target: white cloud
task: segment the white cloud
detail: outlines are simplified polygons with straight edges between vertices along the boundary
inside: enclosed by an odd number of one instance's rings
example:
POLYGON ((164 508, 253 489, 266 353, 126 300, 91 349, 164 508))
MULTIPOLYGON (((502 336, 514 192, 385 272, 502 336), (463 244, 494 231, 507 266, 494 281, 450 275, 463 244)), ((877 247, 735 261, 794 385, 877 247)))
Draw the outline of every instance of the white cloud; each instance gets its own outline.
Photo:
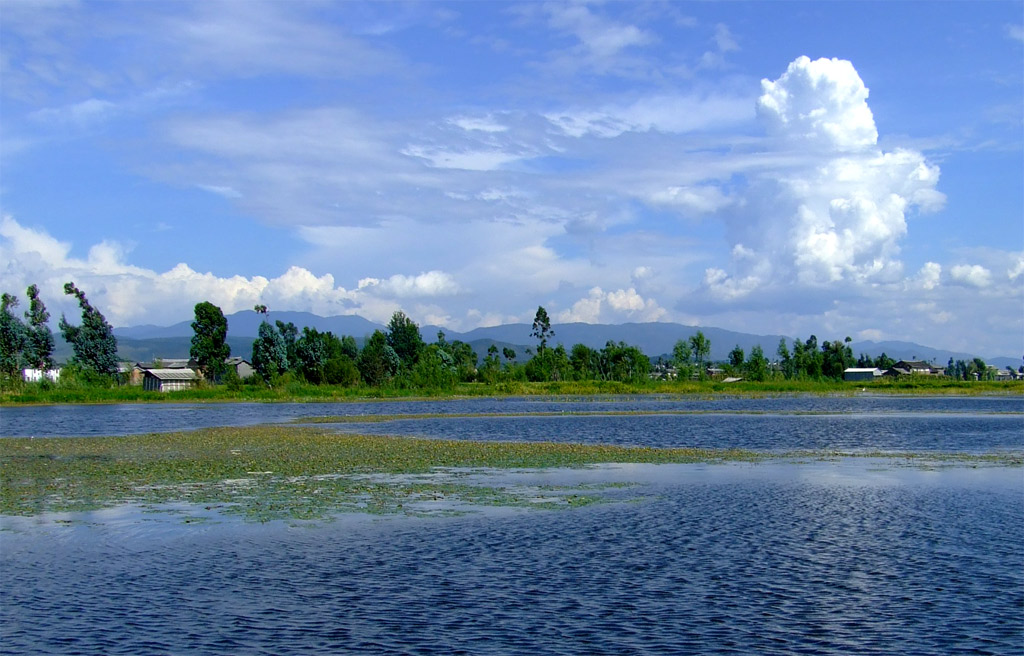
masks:
POLYGON ((784 74, 777 81, 762 80, 763 93, 757 104, 758 113, 772 132, 790 144, 817 147, 833 152, 854 151, 875 145, 877 141, 877 132, 872 114, 867 104, 868 91, 850 61, 821 58, 812 62, 807 56, 801 56, 791 63, 784 74))
POLYGON ((455 151, 442 148, 428 148, 420 146, 410 146, 401 151, 405 155, 426 160, 432 167, 473 171, 494 171, 523 158, 523 155, 495 150, 455 151))
POLYGON ((1024 275, 1024 256, 1022 256, 1017 258, 1016 262, 1013 263, 1007 271, 1007 276, 1009 280, 1014 281, 1020 276, 1024 275))
POLYGON ((920 270, 917 279, 919 285, 926 290, 932 290, 939 286, 942 268, 940 264, 933 262, 927 262, 920 270))
POLYGON ((678 94, 668 94, 643 97, 628 104, 610 104, 598 109, 582 108, 568 108, 545 114, 545 118, 565 135, 578 138, 591 135, 607 138, 616 137, 626 132, 647 132, 652 131, 679 134, 719 128, 744 122, 753 118, 754 113, 748 98, 725 96, 702 96, 678 94))
POLYGON ((946 197, 936 190, 940 171, 919 153, 904 148, 885 153, 876 146, 877 132, 867 101, 868 91, 849 61, 799 57, 777 81, 762 81, 763 93, 757 104, 758 114, 774 141, 767 142, 789 156, 787 160, 774 160, 766 171, 751 170, 752 183, 742 196, 723 208, 733 244, 743 244, 743 257, 733 256, 734 275, 716 267, 705 276, 705 285, 720 298, 744 298, 760 284, 789 282, 804 286, 824 286, 860 282, 894 282, 903 276, 899 242, 908 234, 907 215, 911 208, 929 212, 940 209, 946 197), (754 261, 759 270, 750 270, 754 261))
POLYGON ((373 287, 378 294, 398 298, 411 298, 455 295, 460 291, 459 286, 450 274, 440 271, 430 271, 414 276, 409 276, 397 274, 383 280, 375 278, 366 278, 359 280, 358 289, 362 291, 373 287))
POLYGON ((988 287, 992 282, 991 272, 986 268, 980 265, 957 265, 950 268, 950 276, 954 281, 975 287, 982 288, 988 287))
POLYGON ((632 288, 606 292, 599 287, 593 287, 587 297, 577 300, 570 309, 561 312, 556 315, 558 321, 564 323, 580 322, 585 323, 614 323, 626 320, 643 322, 656 321, 664 317, 667 312, 653 299, 645 299, 632 288))
POLYGON ((508 126, 501 124, 490 115, 482 117, 459 116, 449 119, 450 123, 466 131, 477 131, 489 133, 499 133, 508 131, 508 126))

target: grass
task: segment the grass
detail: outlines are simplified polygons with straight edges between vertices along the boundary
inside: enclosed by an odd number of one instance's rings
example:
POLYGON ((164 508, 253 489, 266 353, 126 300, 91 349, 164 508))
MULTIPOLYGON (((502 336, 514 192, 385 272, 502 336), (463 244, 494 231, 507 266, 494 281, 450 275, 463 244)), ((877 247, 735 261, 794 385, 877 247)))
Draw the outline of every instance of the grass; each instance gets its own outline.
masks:
MULTIPOLYGON (((153 505, 181 502, 261 520, 284 518, 323 518, 339 512, 414 513, 425 503, 439 501, 449 511, 463 504, 487 504, 552 508, 584 505, 602 500, 594 490, 574 488, 540 490, 466 483, 466 473, 487 469, 579 467, 601 463, 672 463, 758 461, 777 456, 744 450, 670 449, 553 443, 479 442, 336 434, 314 426, 270 426, 204 429, 192 432, 99 438, 0 438, 0 514, 29 516, 50 512, 84 511, 124 504, 153 505)), ((957 464, 1022 466, 1021 454, 983 456, 951 455, 879 454, 883 457, 957 464)), ((804 452, 797 457, 838 457, 845 454, 804 452)))
POLYGON ((601 381, 568 381, 543 383, 507 382, 491 385, 480 383, 461 383, 446 389, 428 389, 397 387, 355 387, 321 386, 295 381, 273 388, 253 384, 231 389, 226 386, 203 386, 189 390, 165 393, 144 390, 140 387, 126 386, 105 388, 99 387, 28 384, 8 385, 0 390, 0 405, 92 403, 181 402, 285 402, 352 401, 371 399, 530 396, 584 396, 650 394, 717 396, 723 395, 766 396, 793 394, 828 395, 852 395, 864 392, 884 394, 993 395, 1024 395, 1024 381, 988 381, 966 382, 937 377, 911 376, 905 378, 866 382, 792 380, 728 383, 713 381, 649 381, 635 384, 601 381))

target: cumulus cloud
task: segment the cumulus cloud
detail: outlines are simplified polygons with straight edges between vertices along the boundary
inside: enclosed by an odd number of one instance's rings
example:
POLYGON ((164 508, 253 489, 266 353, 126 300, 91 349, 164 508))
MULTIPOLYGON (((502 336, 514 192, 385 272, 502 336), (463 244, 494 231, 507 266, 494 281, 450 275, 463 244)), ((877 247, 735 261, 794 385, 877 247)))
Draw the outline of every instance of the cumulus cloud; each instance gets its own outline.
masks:
POLYGON ((459 292, 459 286, 450 274, 440 271, 430 271, 414 276, 397 274, 383 280, 375 278, 366 278, 359 280, 358 289, 363 290, 372 288, 384 295, 397 298, 409 298, 443 296, 453 295, 459 292))
POLYGON ((556 315, 558 321, 564 323, 580 322, 585 323, 616 323, 624 320, 635 321, 656 321, 666 316, 666 311, 653 299, 643 297, 633 288, 607 292, 596 286, 590 290, 588 296, 575 302, 571 308, 556 315))
POLYGON ((453 277, 442 271, 431 271, 416 275, 397 274, 384 279, 364 278, 352 291, 338 285, 331 274, 317 275, 300 266, 292 266, 276 278, 234 276, 226 277, 196 271, 184 262, 166 271, 160 272, 128 264, 130 249, 115 241, 104 241, 91 247, 86 258, 73 258, 70 245, 55 239, 43 231, 24 227, 9 215, 0 220, 0 260, 4 261, 3 282, 14 290, 26 288, 30 284, 39 284, 45 300, 51 308, 73 314, 73 303, 64 298, 63 284, 72 279, 115 326, 143 323, 170 324, 190 316, 196 303, 209 300, 228 314, 263 303, 273 308, 308 311, 326 316, 357 313, 373 320, 385 320, 398 306, 395 299, 413 303, 420 300, 456 294, 461 290, 453 277))
POLYGON ((762 94, 757 103, 758 114, 764 121, 771 132, 787 142, 796 145, 818 147, 828 151, 860 150, 875 145, 878 137, 872 113, 867 104, 868 90, 850 61, 821 58, 812 62, 807 56, 801 56, 791 63, 783 75, 775 81, 762 80, 762 94))
POLYGON ((959 283, 979 288, 984 288, 989 286, 992 282, 991 272, 986 268, 980 265, 957 265, 950 268, 950 275, 953 280, 959 283))
POLYGON ((934 289, 939 286, 942 268, 940 264, 933 262, 927 262, 918 273, 917 280, 921 288, 928 290, 934 289))
POLYGON ((720 298, 743 298, 766 282, 818 286, 845 283, 894 282, 903 276, 899 242, 908 234, 907 213, 938 210, 946 199, 936 188, 940 171, 919 153, 905 148, 886 153, 877 147, 877 130, 867 101, 868 91, 850 61, 799 57, 776 81, 763 80, 756 113, 772 139, 766 143, 785 158, 774 160, 769 171, 751 171, 751 183, 743 197, 726 206, 725 217, 733 244, 743 244, 742 252, 733 251, 732 273, 718 266, 705 273, 705 286, 720 298))

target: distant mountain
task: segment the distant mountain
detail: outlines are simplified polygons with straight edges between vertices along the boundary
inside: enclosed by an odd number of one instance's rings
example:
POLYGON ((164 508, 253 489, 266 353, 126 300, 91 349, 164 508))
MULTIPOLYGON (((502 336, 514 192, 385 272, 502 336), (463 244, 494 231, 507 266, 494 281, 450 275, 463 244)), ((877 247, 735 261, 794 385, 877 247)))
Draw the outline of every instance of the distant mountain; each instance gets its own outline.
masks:
MULTIPOLYGON (((747 354, 758 344, 770 360, 774 359, 780 338, 792 348, 793 338, 780 335, 758 335, 716 328, 657 322, 653 323, 601 324, 570 323, 552 325, 554 334, 550 341, 551 346, 563 345, 568 351, 577 342, 596 349, 603 348, 608 341, 623 342, 639 348, 653 360, 670 355, 676 342, 681 339, 687 339, 699 330, 711 341, 711 360, 727 360, 729 352, 737 345, 747 354)), ((187 358, 192 335, 191 320, 165 327, 148 325, 115 329, 121 358, 133 361, 150 361, 156 358, 187 358)), ((436 341, 438 332, 443 331, 448 342, 458 340, 470 344, 482 360, 491 344, 516 351, 518 362, 528 359, 526 351, 536 349, 536 339, 531 337, 532 325, 522 323, 478 328, 462 333, 431 325, 420 326, 421 334, 428 344, 436 341)), ((301 328, 307 326, 339 335, 351 335, 360 343, 376 330, 387 330, 385 326, 354 315, 323 317, 310 312, 270 312, 268 319, 272 323, 277 321, 290 322, 301 328)), ((973 354, 943 350, 903 341, 861 341, 850 343, 854 356, 864 354, 875 357, 883 353, 895 359, 922 360, 945 366, 951 356, 955 360, 969 360, 975 358, 973 354)), ((228 341, 234 355, 248 358, 263 315, 250 310, 228 315, 228 341)), ((1019 357, 982 358, 990 365, 1018 368, 1022 363, 1019 357)), ((65 361, 72 354, 57 334, 57 357, 58 361, 65 361)))
MULTIPOLYGON (((385 326, 371 322, 357 315, 343 315, 324 317, 307 312, 273 311, 266 317, 251 310, 245 310, 226 316, 228 323, 228 334, 232 337, 250 337, 250 343, 258 334, 258 326, 265 319, 274 324, 279 320, 285 323, 292 322, 301 329, 306 326, 322 331, 329 331, 337 335, 351 335, 360 340, 385 326)), ((117 338, 148 339, 186 336, 190 338, 194 334, 191 327, 192 319, 164 327, 149 325, 113 329, 117 338)))
MULTIPOLYGON (((917 360, 929 362, 939 366, 945 366, 950 359, 968 361, 977 356, 973 354, 933 348, 910 342, 900 341, 887 341, 883 342, 864 341, 850 343, 855 357, 863 353, 876 358, 883 353, 897 360, 917 360)), ((1016 370, 1022 363, 1022 358, 1002 357, 982 358, 986 364, 1003 368, 1011 367, 1016 370)))

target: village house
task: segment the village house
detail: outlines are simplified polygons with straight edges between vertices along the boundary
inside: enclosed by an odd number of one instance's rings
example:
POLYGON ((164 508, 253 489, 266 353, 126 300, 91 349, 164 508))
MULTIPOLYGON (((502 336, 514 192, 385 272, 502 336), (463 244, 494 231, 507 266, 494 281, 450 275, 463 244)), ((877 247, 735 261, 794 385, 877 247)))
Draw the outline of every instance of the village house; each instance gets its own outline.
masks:
POLYGON ((846 381, 872 381, 883 375, 883 372, 877 368, 848 368, 844 370, 843 379, 846 381))
POLYGON ((147 391, 169 392, 182 390, 191 388, 200 378, 196 371, 189 368, 161 369, 144 369, 143 389, 147 391))
POLYGON ((918 375, 923 375, 940 376, 945 374, 945 367, 937 367, 925 361, 907 361, 901 360, 884 372, 885 376, 918 375))
POLYGON ((60 375, 60 368, 54 368, 45 370, 33 368, 27 368, 22 370, 22 377, 25 382, 41 382, 44 378, 54 383, 58 382, 60 375))

